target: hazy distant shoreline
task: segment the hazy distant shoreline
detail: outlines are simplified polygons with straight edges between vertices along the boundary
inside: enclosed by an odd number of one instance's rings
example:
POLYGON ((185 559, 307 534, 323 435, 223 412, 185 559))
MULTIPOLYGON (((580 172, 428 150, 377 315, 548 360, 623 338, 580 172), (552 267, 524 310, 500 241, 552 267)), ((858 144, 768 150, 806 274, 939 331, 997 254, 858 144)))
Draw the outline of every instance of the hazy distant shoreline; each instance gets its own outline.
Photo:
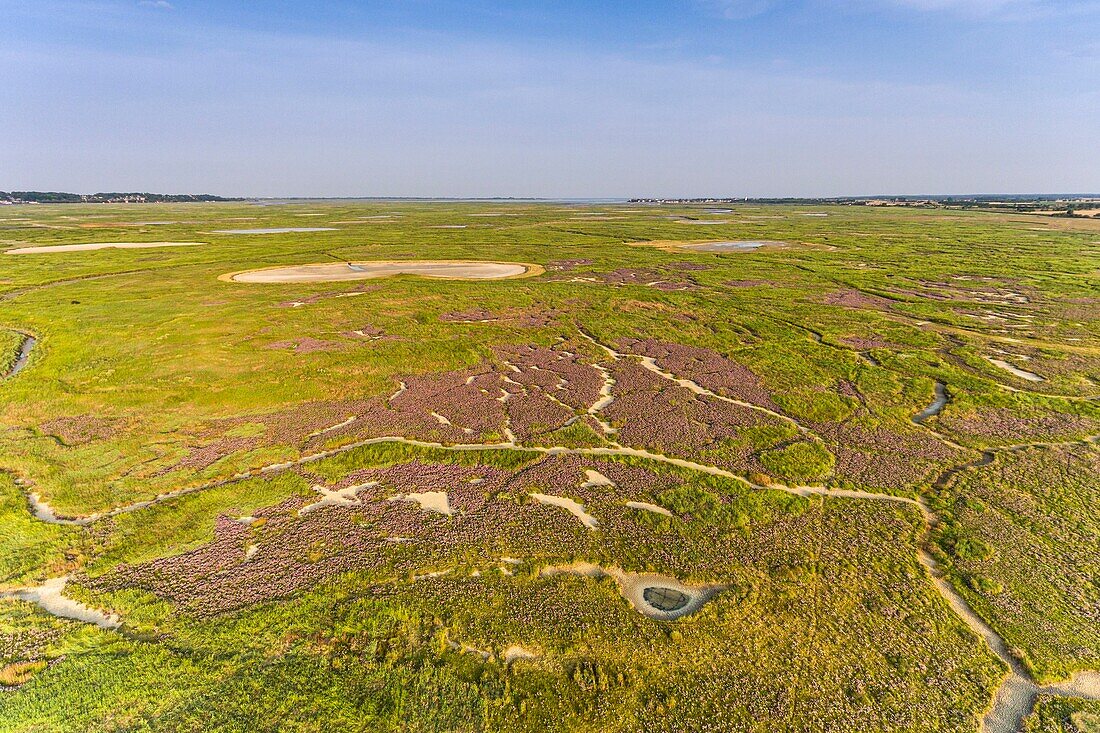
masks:
POLYGON ((332 197, 227 197, 210 194, 166 194, 145 192, 80 194, 66 192, 0 191, 0 205, 41 204, 81 204, 180 203, 246 203, 261 206, 316 202, 332 203, 391 202, 489 203, 595 205, 637 204, 644 205, 763 205, 768 204, 803 205, 892 206, 940 208, 964 208, 1010 210, 1059 216, 1096 218, 1100 205, 1100 194, 970 194, 896 195, 821 197, 640 197, 630 198, 608 197, 599 198, 479 197, 416 197, 394 196, 332 197))

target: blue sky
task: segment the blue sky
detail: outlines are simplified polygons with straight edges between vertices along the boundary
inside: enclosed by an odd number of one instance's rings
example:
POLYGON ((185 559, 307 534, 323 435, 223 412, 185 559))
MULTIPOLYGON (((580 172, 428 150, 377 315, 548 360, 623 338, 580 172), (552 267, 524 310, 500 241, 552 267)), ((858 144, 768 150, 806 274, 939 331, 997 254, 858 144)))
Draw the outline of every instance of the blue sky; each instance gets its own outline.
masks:
POLYGON ((0 189, 201 191, 233 195, 588 196, 679 195, 792 196, 903 193, 1100 191, 1100 0, 508 0, 417 0, 312 2, 208 0, 0 0, 0 189))

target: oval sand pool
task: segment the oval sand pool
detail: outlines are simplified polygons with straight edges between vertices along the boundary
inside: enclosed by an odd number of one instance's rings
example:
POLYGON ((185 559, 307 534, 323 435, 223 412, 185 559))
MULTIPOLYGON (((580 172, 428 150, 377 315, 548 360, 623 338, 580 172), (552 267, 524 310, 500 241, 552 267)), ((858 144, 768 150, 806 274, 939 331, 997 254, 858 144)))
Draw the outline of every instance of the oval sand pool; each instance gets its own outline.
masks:
POLYGON ((471 280, 516 278, 537 275, 544 271, 539 265, 513 263, 467 261, 358 261, 341 263, 321 263, 273 267, 220 275, 220 280, 247 283, 297 283, 360 280, 402 275, 412 275, 435 278, 471 280))

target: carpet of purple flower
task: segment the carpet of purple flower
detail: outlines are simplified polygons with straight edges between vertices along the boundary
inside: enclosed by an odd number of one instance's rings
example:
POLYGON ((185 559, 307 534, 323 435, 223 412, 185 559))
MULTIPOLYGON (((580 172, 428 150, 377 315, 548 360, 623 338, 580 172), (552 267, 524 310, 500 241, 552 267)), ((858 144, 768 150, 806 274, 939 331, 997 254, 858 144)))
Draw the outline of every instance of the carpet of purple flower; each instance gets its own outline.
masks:
MULTIPOLYGON (((30 355, 12 353, 26 338, 0 342, 0 362, 25 361, 0 387, 0 733, 52 731, 363 730, 426 731, 959 731, 1084 731, 1096 720, 1100 655, 1096 508, 1100 421, 1100 313, 1089 277, 1100 265, 1090 224, 1068 221, 1037 236, 1024 216, 834 206, 814 218, 793 207, 740 205, 704 228, 699 207, 586 205, 332 202, 172 207, 156 237, 189 241, 247 217, 250 226, 293 227, 302 215, 337 226, 318 236, 227 237, 210 246, 112 251, 50 262, 13 256, 0 283, 2 325, 36 337, 30 355), (547 272, 525 279, 463 282, 402 276, 364 284, 219 282, 221 273, 294 262, 486 258, 543 264, 547 272), (635 604, 649 585, 697 592, 689 614, 664 619, 635 604), (795 246, 711 252, 679 246, 683 237, 799 243, 795 246), (31 592, 49 580, 64 591, 60 605, 31 592), (106 629, 86 622, 101 611, 122 621, 106 629)), ((87 235, 70 218, 101 210, 37 206, 11 234, 34 244, 72 243, 87 235)), ((111 217, 154 219, 120 207, 111 217)))
MULTIPOLYGON (((377 469, 355 469, 335 480, 330 466, 320 466, 333 489, 368 484, 351 504, 298 513, 309 497, 297 497, 241 517, 219 515, 213 540, 193 550, 84 579, 85 588, 103 601, 141 589, 175 610, 134 625, 131 632, 186 634, 189 628, 222 623, 273 601, 315 596, 363 597, 408 609, 412 619, 430 618, 436 670, 428 685, 472 667, 479 669, 478 693, 491 697, 474 722, 489 728, 538 729, 533 721, 560 715, 562 722, 633 729, 684 725, 696 730, 738 730, 765 716, 779 729, 826 717, 850 729, 969 730, 999 675, 998 665, 927 586, 913 552, 923 530, 919 512, 847 500, 801 499, 686 473, 657 472, 632 462, 549 455, 509 471, 489 466, 408 462, 377 469), (656 568, 690 579, 724 578, 727 587, 697 614, 678 623, 650 621, 626 606, 611 582, 564 575, 541 577, 539 568, 580 558, 637 571, 656 568), (538 489, 568 493, 601 521, 596 531, 589 531, 566 512, 529 500, 538 489), (388 497, 428 490, 446 491, 457 513, 449 518, 388 497), (671 509, 672 519, 628 509, 624 499, 648 500, 671 509), (585 485, 588 470, 598 470, 611 484, 585 485), (518 645, 532 656, 509 663, 507 651, 518 645), (502 685, 506 698, 490 699, 502 685)), ((334 675, 362 654, 324 632, 308 644, 331 661, 334 675)), ((212 720, 226 714, 224 705, 213 705, 212 720)))
POLYGON ((1100 447, 1093 443, 1083 442, 1043 447, 1033 447, 999 454, 992 463, 960 475, 945 490, 941 499, 949 504, 936 536, 964 593, 1013 647, 1015 653, 1038 679, 1050 681, 1065 678, 1074 672, 1100 668, 1100 592, 1095 581, 1100 575, 1100 523, 1096 509, 1100 500, 1100 447))

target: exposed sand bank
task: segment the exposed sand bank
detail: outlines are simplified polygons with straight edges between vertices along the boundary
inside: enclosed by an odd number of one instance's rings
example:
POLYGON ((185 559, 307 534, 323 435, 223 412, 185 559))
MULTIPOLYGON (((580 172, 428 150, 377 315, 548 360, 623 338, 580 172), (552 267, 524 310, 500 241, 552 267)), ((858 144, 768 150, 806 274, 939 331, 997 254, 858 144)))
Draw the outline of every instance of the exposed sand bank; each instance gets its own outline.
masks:
POLYGON ((448 493, 441 491, 426 491, 428 492, 413 493, 395 496, 390 498, 390 501, 395 501, 410 502, 418 504, 422 510, 431 511, 448 516, 452 516, 454 512, 449 504, 448 493))
POLYGON ((591 530, 597 529, 598 523, 597 519, 586 512, 583 505, 572 499, 565 497, 551 495, 536 492, 529 494, 540 503, 556 506, 565 509, 578 518, 580 522, 591 530))
POLYGON ((297 512, 300 516, 324 507, 339 506, 360 506, 361 502, 357 495, 359 491, 377 485, 377 481, 353 486, 342 489, 333 490, 321 485, 317 485, 312 488, 323 497, 318 501, 304 506, 297 512))
POLYGON ((52 578, 40 586, 17 589, 0 595, 0 599, 17 599, 35 604, 53 616, 90 623, 105 629, 115 629, 121 625, 121 620, 117 616, 103 612, 64 596, 62 592, 68 581, 68 576, 52 578))
POLYGON ((1029 371, 1021 369, 1010 363, 1005 360, 987 357, 988 361, 994 365, 1009 372, 1018 377, 1027 381, 1036 382, 1041 382, 1046 380, 1039 375, 1029 371))
POLYGON ((612 487, 616 485, 609 478, 597 471, 589 469, 585 471, 586 481, 581 485, 586 488, 597 487, 612 487))
POLYGON ((342 263, 319 263, 272 267, 221 275, 218 280, 247 283, 290 283, 331 282, 370 279, 401 275, 411 275, 434 278, 464 280, 503 279, 534 276, 544 271, 541 266, 531 264, 469 261, 362 261, 342 263))
POLYGON ((671 511, 665 508, 648 502, 636 501, 628 501, 624 504, 630 508, 639 509, 663 515, 669 517, 673 516, 671 511))

